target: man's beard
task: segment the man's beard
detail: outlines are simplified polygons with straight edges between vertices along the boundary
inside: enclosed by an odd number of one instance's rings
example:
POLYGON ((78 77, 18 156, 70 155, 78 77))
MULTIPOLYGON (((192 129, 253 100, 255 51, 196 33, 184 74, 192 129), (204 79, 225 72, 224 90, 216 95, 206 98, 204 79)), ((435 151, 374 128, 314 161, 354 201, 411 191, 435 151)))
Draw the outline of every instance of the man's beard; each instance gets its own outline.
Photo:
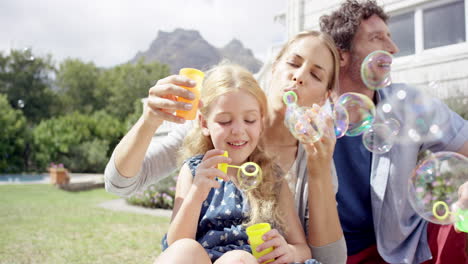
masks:
POLYGON ((353 54, 350 59, 350 64, 348 70, 347 70, 350 77, 354 85, 358 85, 360 87, 352 87, 353 90, 361 88, 365 86, 363 80, 362 82, 361 73, 361 65, 364 59, 359 56, 360 55, 353 54))

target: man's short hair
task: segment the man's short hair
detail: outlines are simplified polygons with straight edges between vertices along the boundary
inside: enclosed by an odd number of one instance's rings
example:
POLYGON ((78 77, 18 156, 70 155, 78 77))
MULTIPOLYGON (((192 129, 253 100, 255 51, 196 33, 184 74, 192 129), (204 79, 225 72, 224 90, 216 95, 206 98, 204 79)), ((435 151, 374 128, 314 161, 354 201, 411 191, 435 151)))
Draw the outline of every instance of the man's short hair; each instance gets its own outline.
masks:
POLYGON ((347 0, 340 5, 339 9, 333 12, 329 15, 324 15, 320 17, 320 28, 322 32, 326 32, 334 39, 335 43, 340 50, 349 51, 351 48, 351 44, 353 39, 362 20, 365 20, 369 18, 373 15, 377 15, 386 23, 388 19, 388 15, 384 11, 382 7, 377 4, 375 0, 367 0, 363 1, 351 0, 347 0))

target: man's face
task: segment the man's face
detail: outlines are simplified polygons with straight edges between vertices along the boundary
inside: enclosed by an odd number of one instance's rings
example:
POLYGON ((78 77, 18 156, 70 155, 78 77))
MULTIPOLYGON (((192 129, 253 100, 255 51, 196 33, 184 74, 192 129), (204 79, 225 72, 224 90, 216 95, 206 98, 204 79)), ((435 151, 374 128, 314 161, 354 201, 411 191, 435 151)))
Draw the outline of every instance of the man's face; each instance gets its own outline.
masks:
POLYGON ((343 72, 350 75, 351 80, 357 85, 366 89, 364 84, 361 79, 360 70, 361 65, 366 56, 372 52, 378 50, 383 50, 393 54, 397 53, 399 50, 398 48, 391 38, 388 26, 386 24, 381 18, 376 15, 374 15, 366 20, 362 20, 352 42, 351 49, 347 52, 349 57, 348 64, 343 66, 347 69, 343 72))

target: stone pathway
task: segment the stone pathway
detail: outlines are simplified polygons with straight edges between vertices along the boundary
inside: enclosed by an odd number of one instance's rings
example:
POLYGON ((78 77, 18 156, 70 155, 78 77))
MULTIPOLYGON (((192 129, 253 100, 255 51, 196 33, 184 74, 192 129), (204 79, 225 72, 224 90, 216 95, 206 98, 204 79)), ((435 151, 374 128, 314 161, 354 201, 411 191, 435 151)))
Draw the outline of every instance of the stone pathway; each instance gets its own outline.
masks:
POLYGON ((171 210, 161 209, 152 209, 139 206, 136 206, 128 204, 125 200, 126 199, 115 199, 117 200, 113 200, 107 201, 97 205, 99 207, 115 211, 122 211, 140 214, 145 214, 154 216, 165 217, 171 217, 172 212, 171 210))

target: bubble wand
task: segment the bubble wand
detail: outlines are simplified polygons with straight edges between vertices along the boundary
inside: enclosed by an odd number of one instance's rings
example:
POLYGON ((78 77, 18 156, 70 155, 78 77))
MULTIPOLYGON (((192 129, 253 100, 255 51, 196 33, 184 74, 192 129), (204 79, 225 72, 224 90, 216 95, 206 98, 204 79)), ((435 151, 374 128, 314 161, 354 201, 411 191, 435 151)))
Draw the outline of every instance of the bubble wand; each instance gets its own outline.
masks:
POLYGON ((455 227, 459 230, 463 232, 468 233, 468 210, 458 209, 454 212, 449 211, 449 207, 446 202, 440 201, 438 201, 434 203, 432 210, 434 217, 441 221, 443 221, 449 217, 449 215, 450 215, 454 216, 457 220, 455 223, 455 227), (442 215, 440 215, 437 210, 439 206, 442 206, 442 210, 446 212, 442 215))
MULTIPOLYGON (((226 163, 222 163, 218 164, 217 168, 227 174, 228 167, 236 168, 238 169, 237 178, 239 183, 239 187, 244 190, 249 190, 253 189, 258 186, 258 185, 262 180, 262 171, 259 165, 254 162, 247 162, 239 166, 226 163)), ((228 152, 226 151, 222 155, 222 156, 228 157, 228 152)))

